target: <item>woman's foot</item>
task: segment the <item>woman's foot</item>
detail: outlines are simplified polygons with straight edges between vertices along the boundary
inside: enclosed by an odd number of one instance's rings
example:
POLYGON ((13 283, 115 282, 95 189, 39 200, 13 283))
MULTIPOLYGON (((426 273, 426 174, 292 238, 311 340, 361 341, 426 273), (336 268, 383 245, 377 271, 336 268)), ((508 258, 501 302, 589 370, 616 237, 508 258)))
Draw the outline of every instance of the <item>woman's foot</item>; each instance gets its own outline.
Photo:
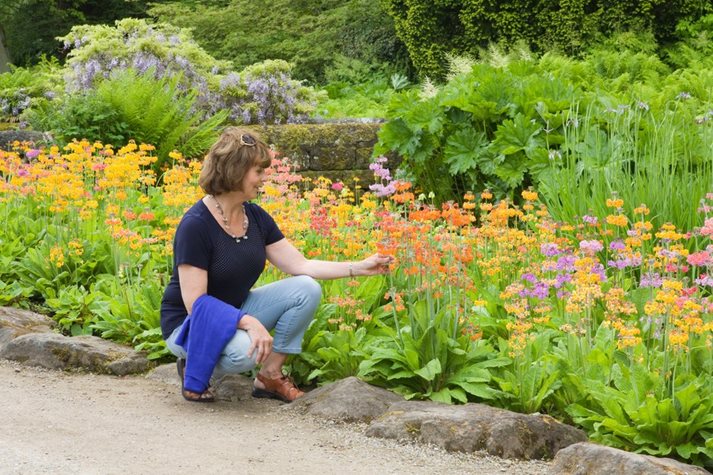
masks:
POLYGON ((206 389, 203 393, 196 393, 183 389, 182 391, 182 395, 185 400, 192 402, 199 402, 204 403, 215 402, 215 397, 210 389, 206 389))
POLYGON ((180 357, 177 361, 177 370, 181 383, 181 392, 184 399, 191 402, 200 402, 202 403, 215 402, 215 397, 209 387, 201 393, 198 393, 187 390, 184 385, 185 377, 185 370, 186 360, 180 357))
POLYGON ((289 403, 303 396, 304 392, 299 389, 289 377, 280 373, 271 377, 258 372, 254 385, 252 396, 258 398, 268 398, 277 399, 289 403))

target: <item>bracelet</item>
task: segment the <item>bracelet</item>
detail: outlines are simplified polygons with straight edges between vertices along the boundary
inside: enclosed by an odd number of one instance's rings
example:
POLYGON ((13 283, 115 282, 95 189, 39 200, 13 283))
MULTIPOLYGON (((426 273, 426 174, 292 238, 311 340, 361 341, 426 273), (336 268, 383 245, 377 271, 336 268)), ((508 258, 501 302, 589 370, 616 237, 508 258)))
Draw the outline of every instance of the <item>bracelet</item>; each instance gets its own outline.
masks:
POLYGON ((353 263, 350 262, 349 265, 349 277, 354 277, 353 268, 353 263))

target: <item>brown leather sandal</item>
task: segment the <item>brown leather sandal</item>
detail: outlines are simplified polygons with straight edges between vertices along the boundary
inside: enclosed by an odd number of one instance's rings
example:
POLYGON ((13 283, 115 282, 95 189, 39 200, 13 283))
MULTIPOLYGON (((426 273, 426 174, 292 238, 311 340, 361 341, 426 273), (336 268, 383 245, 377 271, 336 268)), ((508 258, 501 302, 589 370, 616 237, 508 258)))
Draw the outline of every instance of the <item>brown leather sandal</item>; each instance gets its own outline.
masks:
POLYGON ((252 396, 258 398, 268 398, 277 399, 288 403, 293 401, 298 398, 303 396, 304 392, 300 390, 288 376, 283 375, 282 377, 275 379, 270 379, 259 373, 258 372, 257 378, 265 387, 264 389, 255 387, 253 387, 252 396))

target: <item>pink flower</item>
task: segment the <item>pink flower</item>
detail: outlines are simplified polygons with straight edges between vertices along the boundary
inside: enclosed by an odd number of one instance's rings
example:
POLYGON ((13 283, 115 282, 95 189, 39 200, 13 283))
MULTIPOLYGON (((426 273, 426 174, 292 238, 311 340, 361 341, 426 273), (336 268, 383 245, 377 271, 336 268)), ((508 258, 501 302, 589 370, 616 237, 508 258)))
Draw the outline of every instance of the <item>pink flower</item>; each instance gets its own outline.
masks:
POLYGON ((580 249, 586 253, 586 254, 591 255, 595 254, 603 249, 603 245, 600 241, 596 240, 582 240, 580 243, 580 249))
POLYGON ((344 188, 344 184, 341 182, 336 182, 331 185, 331 189, 335 191, 340 191, 344 188))
POLYGON ((706 251, 700 251, 694 253, 687 256, 687 260, 688 264, 695 266, 708 266, 711 262, 711 255, 706 251))
POLYGON ((708 236, 713 235, 713 218, 708 218, 707 220, 706 218, 704 225, 701 229, 700 231, 701 235, 706 236, 708 236))

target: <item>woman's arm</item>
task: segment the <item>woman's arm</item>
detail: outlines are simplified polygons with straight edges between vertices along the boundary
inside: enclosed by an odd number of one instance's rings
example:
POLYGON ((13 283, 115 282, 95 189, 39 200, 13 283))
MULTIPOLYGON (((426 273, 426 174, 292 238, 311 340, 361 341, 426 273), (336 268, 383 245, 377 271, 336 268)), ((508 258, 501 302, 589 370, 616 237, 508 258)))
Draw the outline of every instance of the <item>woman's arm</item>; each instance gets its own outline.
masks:
POLYGON ((186 264, 182 264, 178 266, 178 271, 181 294, 184 304, 189 315, 192 313, 192 308, 193 304, 198 297, 207 293, 207 271, 197 267, 186 264))
POLYGON ((363 276, 387 273, 392 257, 376 254, 360 261, 348 262, 342 262, 315 260, 309 260, 286 239, 281 240, 266 247, 267 257, 270 262, 283 272, 292 275, 306 275, 318 279, 332 279, 353 276, 363 276))

